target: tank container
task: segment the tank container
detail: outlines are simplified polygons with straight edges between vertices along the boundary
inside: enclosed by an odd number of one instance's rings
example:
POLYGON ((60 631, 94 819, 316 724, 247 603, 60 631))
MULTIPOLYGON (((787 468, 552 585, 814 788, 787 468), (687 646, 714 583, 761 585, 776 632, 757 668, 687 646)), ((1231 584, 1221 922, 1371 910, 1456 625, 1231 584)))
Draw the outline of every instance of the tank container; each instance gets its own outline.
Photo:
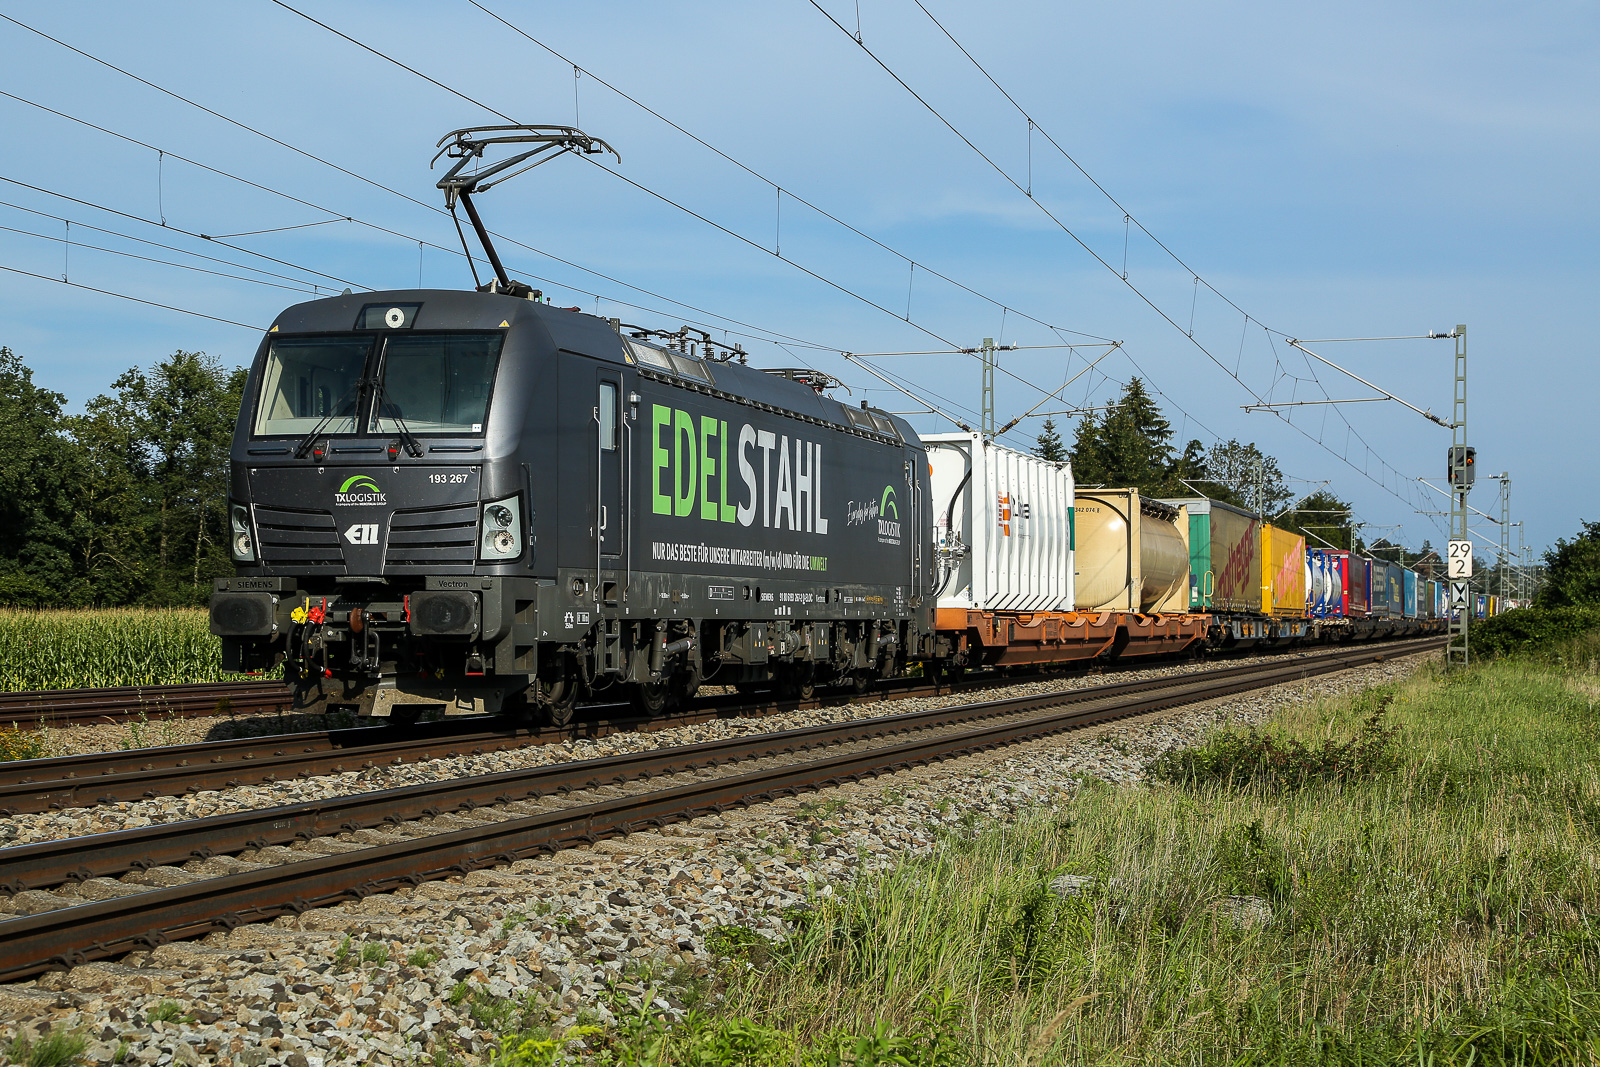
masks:
POLYGON ((1137 489, 1078 490, 1075 502, 1075 605, 1079 611, 1123 611, 1143 613, 1181 613, 1188 610, 1190 557, 1185 509, 1142 496, 1137 489))
POLYGON ((930 467, 939 608, 1027 612, 1071 610, 1073 605, 1073 479, 1069 465, 1053 463, 987 442, 980 434, 949 433, 922 435, 930 467))
POLYGON ((1308 605, 1316 616, 1334 618, 1347 616, 1349 608, 1348 579, 1348 554, 1337 550, 1321 549, 1311 549, 1307 554, 1313 577, 1314 590, 1308 591, 1308 605))

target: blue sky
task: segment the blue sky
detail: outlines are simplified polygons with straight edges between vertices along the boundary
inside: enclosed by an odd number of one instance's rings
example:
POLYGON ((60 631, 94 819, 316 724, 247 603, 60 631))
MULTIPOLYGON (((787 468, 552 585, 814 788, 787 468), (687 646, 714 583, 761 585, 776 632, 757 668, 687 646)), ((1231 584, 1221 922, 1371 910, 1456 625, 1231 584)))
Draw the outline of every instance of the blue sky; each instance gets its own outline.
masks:
MULTIPOLYGON (((1350 4, 1331 10, 1268 4, 923 4, 1038 123, 1030 139, 1027 122, 911 0, 860 0, 861 42, 995 163, 961 141, 857 45, 855 1, 812 2, 537 5, 485 0, 483 5, 585 69, 584 76, 470 4, 296 0, 294 7, 520 122, 578 123, 621 151, 618 173, 762 247, 741 241, 579 159, 562 159, 483 195, 481 205, 510 262, 562 303, 660 328, 699 323, 741 338, 761 365, 808 363, 839 375, 861 396, 897 411, 913 407, 838 354, 975 346, 986 336, 1033 347, 1098 337, 1124 344, 1043 411, 1103 402, 1132 374, 1147 377, 1183 438, 1256 440, 1305 491, 1326 480, 1378 534, 1398 523, 1407 542, 1440 541, 1444 520, 1416 513, 1446 501, 1414 481, 1439 474, 1449 434, 1393 403, 1293 408, 1292 421, 1239 408, 1249 401, 1368 396, 1364 387, 1302 357, 1284 339, 1418 334, 1468 324, 1470 429, 1484 472, 1511 472, 1513 513, 1537 547, 1600 515, 1595 471, 1573 459, 1594 452, 1597 133, 1600 129, 1600 9, 1594 4, 1350 4), (608 81, 788 191, 721 159, 599 84, 608 81), (1044 139, 1045 130, 1187 267, 1160 249, 1044 139), (799 205, 805 198, 893 249, 888 252, 799 205), (785 257, 887 310, 879 310, 771 255, 775 239, 785 257)), ((461 287, 471 282, 427 161, 445 130, 501 119, 266 0, 229 4, 7 4, 0 12, 305 152, 303 156, 125 77, 9 22, 0 21, 0 89, 148 144, 148 149, 0 96, 0 240, 0 265, 262 327, 318 286, 461 287), (223 278, 89 249, 88 243, 244 276, 223 278), (157 153, 160 149, 250 180, 272 193, 157 153), (194 237, 290 227, 218 243, 194 237), (174 246, 154 249, 86 226, 174 246)), ((182 347, 245 363, 259 340, 254 331, 0 271, 0 339, 78 405, 126 370, 182 347)), ((1414 340, 1311 346, 1423 408, 1449 414, 1450 342, 1414 340)), ((996 408, 1002 423, 1029 408, 1103 350, 1055 347, 1004 354, 996 408)), ((969 356, 886 356, 872 364, 968 409, 979 407, 979 368, 969 356)), ((1495 514, 1493 483, 1481 483, 1471 502, 1495 514)), ((1007 441, 1025 448, 1038 426, 1029 419, 1007 441)))

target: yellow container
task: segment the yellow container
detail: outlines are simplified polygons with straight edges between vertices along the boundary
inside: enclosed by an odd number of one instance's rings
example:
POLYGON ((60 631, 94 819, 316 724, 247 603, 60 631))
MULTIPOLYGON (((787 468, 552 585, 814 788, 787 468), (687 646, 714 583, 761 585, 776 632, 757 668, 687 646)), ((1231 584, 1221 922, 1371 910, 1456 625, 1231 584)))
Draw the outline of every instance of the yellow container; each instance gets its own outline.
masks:
POLYGON ((1304 537, 1263 522, 1261 529, 1261 567, 1263 612, 1274 617, 1303 617, 1306 613, 1306 557, 1304 537))

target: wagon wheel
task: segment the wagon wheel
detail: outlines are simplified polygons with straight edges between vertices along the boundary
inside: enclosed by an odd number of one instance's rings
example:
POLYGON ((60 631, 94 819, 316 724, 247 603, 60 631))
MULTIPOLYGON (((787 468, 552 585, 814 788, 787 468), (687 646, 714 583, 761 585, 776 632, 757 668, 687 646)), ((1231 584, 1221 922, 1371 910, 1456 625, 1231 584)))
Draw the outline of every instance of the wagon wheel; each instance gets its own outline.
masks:
POLYGON ((877 678, 876 672, 866 669, 859 669, 848 672, 843 679, 848 690, 857 695, 866 693, 875 685, 877 678))

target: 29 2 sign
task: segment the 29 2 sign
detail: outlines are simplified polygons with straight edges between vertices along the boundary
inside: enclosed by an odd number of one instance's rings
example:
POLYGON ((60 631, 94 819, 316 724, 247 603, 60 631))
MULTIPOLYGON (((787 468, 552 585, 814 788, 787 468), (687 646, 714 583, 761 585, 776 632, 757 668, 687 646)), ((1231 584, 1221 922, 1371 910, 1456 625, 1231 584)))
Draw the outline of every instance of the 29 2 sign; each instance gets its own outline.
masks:
POLYGON ((1448 577, 1452 579, 1466 579, 1472 576, 1473 563, 1472 548, 1471 542, 1466 540, 1451 540, 1448 545, 1448 577))

